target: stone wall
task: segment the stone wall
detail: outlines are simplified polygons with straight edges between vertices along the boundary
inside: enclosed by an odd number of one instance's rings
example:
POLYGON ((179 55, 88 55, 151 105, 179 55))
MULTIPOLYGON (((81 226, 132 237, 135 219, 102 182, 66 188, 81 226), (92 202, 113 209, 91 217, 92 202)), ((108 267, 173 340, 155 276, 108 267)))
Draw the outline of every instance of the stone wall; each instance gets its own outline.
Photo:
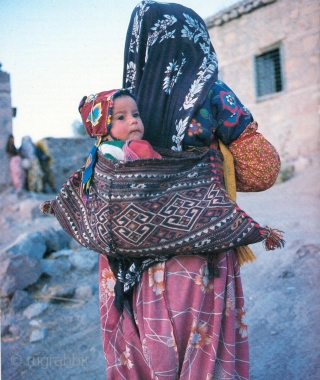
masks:
POLYGON ((6 145, 8 137, 12 132, 12 114, 11 97, 10 76, 9 74, 1 70, 1 63, 0 66, 0 137, 0 169, 1 173, 0 178, 0 191, 6 186, 11 183, 11 178, 9 168, 9 157, 6 151, 6 145))
POLYGON ((95 141, 95 140, 88 137, 57 138, 50 137, 42 140, 51 156, 53 157, 53 162, 51 166, 54 176, 57 190, 59 190, 61 186, 70 176, 74 172, 81 167, 84 166, 90 151, 95 141))
MULTIPOLYGON (((277 0, 255 9, 250 9, 249 13, 245 11, 244 2, 238 3, 238 8, 242 6, 244 13, 219 25, 210 26, 210 19, 206 20, 212 43, 217 53, 219 61, 219 76, 236 94, 245 105, 249 108, 258 124, 260 130, 276 147, 280 153, 283 161, 295 160, 300 156, 307 156, 320 150, 320 129, 318 105, 319 101, 319 61, 320 57, 319 20, 320 1, 316 0, 277 0), (270 95, 262 100, 256 98, 255 87, 254 56, 260 54, 273 45, 280 45, 282 50, 282 60, 284 75, 284 91, 270 95)), ((237 9, 233 9, 230 14, 235 14, 237 9)), ((220 15, 222 20, 227 13, 220 15)))

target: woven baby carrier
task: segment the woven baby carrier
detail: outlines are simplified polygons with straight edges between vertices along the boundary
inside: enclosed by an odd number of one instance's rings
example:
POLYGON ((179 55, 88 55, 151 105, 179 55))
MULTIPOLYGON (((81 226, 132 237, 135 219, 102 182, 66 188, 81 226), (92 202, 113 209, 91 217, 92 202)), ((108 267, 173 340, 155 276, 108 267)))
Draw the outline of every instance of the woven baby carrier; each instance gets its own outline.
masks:
POLYGON ((99 152, 94 171, 94 180, 86 199, 82 193, 82 184, 83 168, 75 172, 62 187, 57 197, 53 200, 45 202, 41 207, 43 212, 54 214, 66 232, 82 245, 104 255, 121 258, 126 257, 151 257, 198 254, 213 254, 262 241, 270 235, 270 229, 262 227, 250 217, 232 201, 221 184, 217 174, 221 171, 223 159, 219 151, 211 149, 204 152, 179 152, 163 149, 157 149, 163 159, 143 159, 130 162, 113 161, 106 158, 99 152))

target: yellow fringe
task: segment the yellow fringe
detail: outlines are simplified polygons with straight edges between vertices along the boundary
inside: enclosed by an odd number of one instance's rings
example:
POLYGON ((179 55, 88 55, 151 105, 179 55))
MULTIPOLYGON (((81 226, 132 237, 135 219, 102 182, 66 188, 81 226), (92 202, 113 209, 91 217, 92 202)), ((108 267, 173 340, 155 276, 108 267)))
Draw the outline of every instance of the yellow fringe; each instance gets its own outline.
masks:
POLYGON ((256 256, 251 249, 247 246, 241 246, 236 248, 236 252, 239 264, 241 266, 246 263, 251 262, 253 262, 257 258, 256 256))
POLYGON ((236 182, 235 175, 234 162, 232 154, 228 148, 219 140, 219 146, 224 159, 223 167, 224 171, 224 177, 225 187, 228 194, 233 201, 236 202, 236 182))
MULTIPOLYGON (((236 203, 236 182, 234 164, 234 160, 232 154, 228 148, 223 144, 221 140, 219 140, 219 146, 224 159, 223 167, 224 171, 224 177, 225 187, 228 194, 231 199, 236 203)), ((256 259, 256 257, 252 250, 247 246, 240 246, 235 249, 240 267, 245 263, 252 262, 256 259)))

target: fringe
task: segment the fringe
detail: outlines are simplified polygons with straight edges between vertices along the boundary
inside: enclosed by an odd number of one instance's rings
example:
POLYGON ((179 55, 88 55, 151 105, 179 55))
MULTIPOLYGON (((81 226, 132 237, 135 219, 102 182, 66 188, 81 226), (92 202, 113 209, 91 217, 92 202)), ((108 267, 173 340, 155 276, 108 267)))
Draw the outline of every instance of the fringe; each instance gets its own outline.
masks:
POLYGON ((264 246, 267 251, 272 250, 274 250, 278 248, 283 248, 285 244, 285 240, 283 238, 283 231, 281 231, 277 229, 271 229, 270 227, 266 226, 264 232, 262 232, 262 236, 264 236, 265 240, 264 239, 263 244, 264 246))
POLYGON ((240 246, 235 249, 237 256, 240 267, 241 266, 246 263, 251 262, 252 262, 257 259, 256 255, 253 252, 248 246, 240 246))
MULTIPOLYGON (((219 140, 219 146, 224 159, 224 177, 225 187, 228 194, 233 201, 236 202, 236 180, 235 175, 234 162, 232 154, 228 148, 223 144, 221 140, 219 140)), ((247 246, 240 246, 235 249, 239 264, 241 266, 246 263, 252 262, 257 259, 253 251, 247 246)))
POLYGON ((55 215, 51 205, 51 201, 49 200, 44 202, 39 206, 40 211, 44 214, 49 214, 54 216, 55 215))
POLYGON ((223 144, 221 140, 219 140, 219 145, 224 161, 223 163, 224 175, 225 188, 227 193, 231 199, 235 202, 236 202, 236 182, 235 173, 234 162, 232 154, 228 148, 223 144))

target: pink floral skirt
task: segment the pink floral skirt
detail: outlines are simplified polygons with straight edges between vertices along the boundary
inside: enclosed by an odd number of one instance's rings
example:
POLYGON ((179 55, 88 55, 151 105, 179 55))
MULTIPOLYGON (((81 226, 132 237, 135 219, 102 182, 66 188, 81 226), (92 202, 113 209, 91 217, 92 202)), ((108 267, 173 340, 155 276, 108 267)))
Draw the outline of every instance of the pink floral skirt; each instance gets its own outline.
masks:
POLYGON ((240 271, 236 256, 232 250, 219 255, 220 278, 208 279, 206 260, 199 256, 182 256, 173 258, 164 263, 156 264, 143 273, 142 280, 135 289, 133 295, 133 316, 127 303, 121 316, 113 305, 115 278, 104 255, 100 257, 100 268, 99 273, 101 326, 108 379, 145 380, 153 379, 160 380, 192 379, 203 380, 238 379, 249 379, 249 352, 247 334, 247 328, 242 319, 245 313, 240 271))
POLYGON ((26 174, 24 169, 23 169, 21 156, 17 155, 10 158, 10 170, 12 181, 14 186, 17 190, 21 190, 24 188, 26 181, 26 174))

